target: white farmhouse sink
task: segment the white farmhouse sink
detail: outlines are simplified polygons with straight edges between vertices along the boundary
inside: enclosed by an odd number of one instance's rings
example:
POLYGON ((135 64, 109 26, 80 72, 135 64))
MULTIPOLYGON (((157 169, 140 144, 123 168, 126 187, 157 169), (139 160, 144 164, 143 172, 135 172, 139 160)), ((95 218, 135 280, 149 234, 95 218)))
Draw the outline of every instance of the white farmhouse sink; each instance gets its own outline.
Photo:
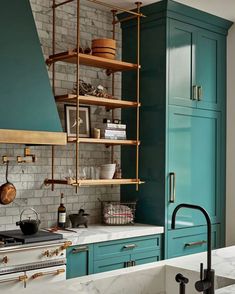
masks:
MULTIPOLYGON (((113 276, 94 279, 92 281, 81 283, 81 289, 79 286, 79 293, 87 293, 89 287, 89 294, 95 294, 99 293, 106 294, 170 294, 175 294, 179 293, 179 284, 175 280, 176 274, 181 273, 189 279, 189 282, 186 286, 186 294, 199 294, 195 289, 194 285, 197 280, 199 280, 199 273, 194 271, 187 270, 171 266, 166 265, 162 265, 149 269, 143 269, 133 272, 126 272, 122 274, 113 275, 113 276)), ((233 284, 235 284, 235 280, 216 276, 215 281, 215 288, 217 289, 233 284)))

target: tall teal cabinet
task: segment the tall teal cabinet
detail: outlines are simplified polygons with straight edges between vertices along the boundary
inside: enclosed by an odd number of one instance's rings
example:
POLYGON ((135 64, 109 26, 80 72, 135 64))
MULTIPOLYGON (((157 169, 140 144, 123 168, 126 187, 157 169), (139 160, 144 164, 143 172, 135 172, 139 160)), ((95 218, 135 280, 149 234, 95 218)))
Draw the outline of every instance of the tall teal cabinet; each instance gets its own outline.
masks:
MULTIPOLYGON (((138 199, 136 216, 138 222, 160 225, 165 225, 165 258, 173 257, 202 251, 206 249, 206 231, 205 220, 200 212, 183 209, 177 214, 176 230, 171 230, 171 220, 172 212, 179 203, 189 203, 203 206, 208 212, 211 218, 213 226, 213 248, 224 246, 225 179, 226 87, 226 38, 231 22, 170 0, 165 0, 143 7, 142 11, 147 17, 141 20, 141 80, 140 87, 141 91, 140 134, 141 145, 140 150, 140 178, 146 182, 140 188, 139 192, 135 192, 135 187, 121 187, 122 200, 129 200, 138 199)), ((134 48, 136 40, 133 36, 136 32, 136 21, 132 20, 122 24, 123 51, 123 59, 129 61, 135 61, 134 48)), ((125 177, 129 177, 134 175, 133 159, 134 162, 133 149, 122 149, 122 165, 125 177)), ((135 79, 134 73, 124 73, 122 84, 122 96, 135 98, 134 83, 135 79)), ((122 120, 129 126, 129 136, 134 135, 135 129, 132 123, 134 118, 132 112, 125 109, 122 113, 122 120)))

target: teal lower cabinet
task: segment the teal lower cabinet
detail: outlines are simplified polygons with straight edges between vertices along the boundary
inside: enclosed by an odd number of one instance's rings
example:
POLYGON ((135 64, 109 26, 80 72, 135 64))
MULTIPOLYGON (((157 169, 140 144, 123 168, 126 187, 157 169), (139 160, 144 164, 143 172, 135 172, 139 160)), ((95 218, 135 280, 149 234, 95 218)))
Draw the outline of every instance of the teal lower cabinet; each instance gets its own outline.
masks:
POLYGON ((91 274, 93 273, 93 244, 90 245, 72 246, 68 248, 66 253, 67 257, 66 276, 67 279, 74 278, 91 274))
POLYGON ((94 273, 97 273, 124 268, 151 262, 159 261, 161 258, 161 235, 153 235, 151 236, 147 236, 113 241, 94 244, 94 273))
MULTIPOLYGON (((170 258, 197 253, 207 250, 207 226, 198 226, 200 227, 195 227, 183 229, 179 229, 173 230, 168 231, 168 239, 167 237, 168 242, 167 247, 168 245, 168 258, 170 258)), ((217 248, 220 241, 220 225, 212 225, 212 249, 217 248)))

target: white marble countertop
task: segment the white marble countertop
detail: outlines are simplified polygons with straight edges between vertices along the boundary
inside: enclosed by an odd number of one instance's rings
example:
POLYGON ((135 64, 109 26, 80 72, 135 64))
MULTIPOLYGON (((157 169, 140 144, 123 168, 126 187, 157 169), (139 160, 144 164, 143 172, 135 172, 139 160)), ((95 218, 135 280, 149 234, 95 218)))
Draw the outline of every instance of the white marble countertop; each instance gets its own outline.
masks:
POLYGON ((120 226, 115 226, 95 225, 91 225, 87 228, 81 227, 77 229, 71 228, 71 230, 75 230, 77 233, 72 232, 58 231, 57 233, 63 234, 63 238, 72 241, 73 245, 78 245, 95 243, 114 240, 137 237, 152 235, 156 234, 160 234, 164 232, 164 228, 160 226, 156 226, 143 224, 134 224, 136 225, 120 226))
MULTIPOLYGON (((197 254, 181 257, 124 269, 72 279, 56 283, 46 284, 41 284, 40 287, 33 289, 33 294, 38 294, 44 291, 51 294, 73 294, 77 293, 84 294, 116 294, 120 293, 125 294, 133 293, 138 294, 173 294, 178 293, 178 287, 174 278, 176 273, 181 273, 188 277, 190 282, 186 288, 187 294, 197 293, 194 287, 194 282, 199 279, 199 266, 202 261, 206 266, 206 252, 197 254), (190 284, 191 282, 191 290, 190 291, 190 284)), ((212 267, 215 271, 216 277, 216 287, 224 287, 215 291, 216 294, 235 294, 235 246, 215 250, 213 251, 212 262, 212 267)), ((21 291, 16 291, 20 294, 27 294, 32 293, 32 289, 25 289, 21 291)), ((14 293, 10 291, 8 293, 14 293)))

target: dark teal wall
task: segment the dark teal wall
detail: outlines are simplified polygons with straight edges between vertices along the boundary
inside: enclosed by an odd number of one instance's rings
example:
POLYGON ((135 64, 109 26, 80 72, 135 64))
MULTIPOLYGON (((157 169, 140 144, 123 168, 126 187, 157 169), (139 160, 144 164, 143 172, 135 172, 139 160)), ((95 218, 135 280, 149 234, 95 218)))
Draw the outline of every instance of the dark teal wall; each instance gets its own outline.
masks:
POLYGON ((62 131, 61 125, 56 106, 49 81, 48 75, 41 48, 35 24, 30 5, 29 0, 2 0, 0 11, 0 101, 1 105, 0 110, 0 129, 11 129, 45 131, 62 131))

